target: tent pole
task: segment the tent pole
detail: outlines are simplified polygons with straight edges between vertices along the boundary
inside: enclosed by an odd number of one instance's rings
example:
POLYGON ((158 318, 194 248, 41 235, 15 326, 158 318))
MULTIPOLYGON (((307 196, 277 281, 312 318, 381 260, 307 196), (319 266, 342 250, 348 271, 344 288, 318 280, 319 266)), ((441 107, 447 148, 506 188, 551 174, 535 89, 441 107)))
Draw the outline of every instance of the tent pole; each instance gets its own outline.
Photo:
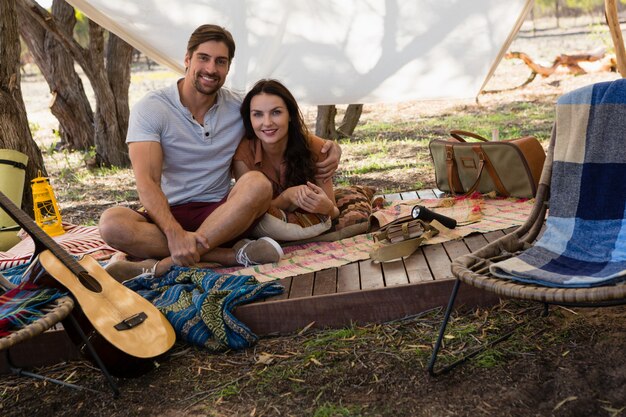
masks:
POLYGON ((617 0, 605 0, 605 7, 607 23, 609 27, 615 50, 617 64, 617 68, 622 78, 626 78, 626 53, 617 11, 617 0))

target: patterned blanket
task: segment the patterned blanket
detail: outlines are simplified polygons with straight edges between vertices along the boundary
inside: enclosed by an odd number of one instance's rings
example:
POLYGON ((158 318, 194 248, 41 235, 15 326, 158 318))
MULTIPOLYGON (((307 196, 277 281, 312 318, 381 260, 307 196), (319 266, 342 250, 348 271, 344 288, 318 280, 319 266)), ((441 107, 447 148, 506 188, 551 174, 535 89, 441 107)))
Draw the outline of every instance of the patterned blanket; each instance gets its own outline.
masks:
MULTIPOLYGON (((382 226, 398 218, 408 215, 414 205, 419 204, 431 208, 437 212, 456 219, 460 224, 456 229, 443 231, 433 238, 428 240, 425 244, 435 244, 460 238, 476 232, 484 233, 521 225, 528 217, 533 205, 533 200, 506 198, 492 198, 488 196, 477 195, 472 198, 431 199, 394 201, 385 208, 374 213, 371 220, 382 226)), ((233 274, 254 275, 258 281, 263 282, 304 274, 368 259, 375 243, 371 234, 363 234, 333 242, 316 242, 285 247, 285 256, 278 263, 252 266, 247 268, 235 267, 214 269, 219 272, 233 274)))
POLYGON ((533 247, 518 256, 491 266, 491 272, 498 277, 556 287, 590 287, 611 284, 626 279, 626 147, 624 143, 626 128, 626 80, 620 80, 596 84, 576 90, 561 97, 557 102, 556 125, 556 141, 551 182, 550 212, 546 222, 545 233, 533 247))
POLYGON ((163 277, 153 280, 147 273, 125 283, 127 287, 137 292, 150 301, 165 315, 174 328, 178 338, 196 346, 204 347, 212 351, 222 351, 228 349, 242 349, 254 344, 259 339, 248 327, 234 317, 232 310, 239 305, 282 293, 283 287, 276 282, 259 283, 251 276, 236 276, 216 273, 208 269, 174 267, 163 277))

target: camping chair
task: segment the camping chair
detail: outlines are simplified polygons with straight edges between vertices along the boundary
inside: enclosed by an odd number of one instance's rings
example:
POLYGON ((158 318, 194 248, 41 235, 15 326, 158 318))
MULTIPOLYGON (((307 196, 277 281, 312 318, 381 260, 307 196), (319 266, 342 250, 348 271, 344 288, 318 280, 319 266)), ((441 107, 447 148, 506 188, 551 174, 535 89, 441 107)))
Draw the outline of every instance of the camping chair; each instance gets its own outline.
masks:
POLYGON ((456 279, 428 367, 429 373, 433 376, 446 372, 491 346, 507 338, 509 333, 437 371, 434 368, 458 290, 464 284, 495 293, 500 296, 542 302, 546 314, 550 304, 577 307, 596 307, 626 304, 626 268, 624 231, 620 228, 626 213, 626 186, 623 181, 626 170, 626 155, 623 151, 626 126, 626 79, 601 83, 578 89, 561 97, 557 103, 556 119, 533 209, 527 221, 515 231, 470 254, 455 259, 450 267, 456 279), (535 241, 545 225, 546 229, 540 239, 535 241))
MULTIPOLYGON (((68 296, 62 296, 51 301, 40 308, 42 315, 35 320, 21 328, 15 330, 3 337, 0 337, 0 352, 4 357, 10 371, 14 374, 20 376, 25 376, 50 382, 67 387, 82 390, 86 390, 94 392, 99 392, 94 390, 24 370, 15 366, 11 360, 9 349, 25 341, 35 337, 50 329, 65 320, 65 323, 72 325, 81 333, 80 336, 85 340, 86 346, 92 354, 96 362, 102 371, 115 397, 119 396, 119 389, 95 352, 85 335, 80 332, 80 328, 74 317, 69 315, 74 307, 74 302, 72 298, 68 296)), ((0 274, 0 295, 16 287, 16 285, 12 283, 0 274)))

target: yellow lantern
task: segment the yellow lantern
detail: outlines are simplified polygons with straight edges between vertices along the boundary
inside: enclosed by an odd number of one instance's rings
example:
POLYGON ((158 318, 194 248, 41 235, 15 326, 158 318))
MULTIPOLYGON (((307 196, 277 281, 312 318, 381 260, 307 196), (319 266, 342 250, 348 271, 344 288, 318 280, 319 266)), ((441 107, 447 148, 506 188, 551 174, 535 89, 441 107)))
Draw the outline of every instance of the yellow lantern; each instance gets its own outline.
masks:
POLYGON ((31 180, 31 185, 32 189, 35 221, 49 236, 57 236, 65 233, 62 224, 61 216, 55 196, 54 192, 47 177, 42 177, 40 171, 38 177, 31 180))

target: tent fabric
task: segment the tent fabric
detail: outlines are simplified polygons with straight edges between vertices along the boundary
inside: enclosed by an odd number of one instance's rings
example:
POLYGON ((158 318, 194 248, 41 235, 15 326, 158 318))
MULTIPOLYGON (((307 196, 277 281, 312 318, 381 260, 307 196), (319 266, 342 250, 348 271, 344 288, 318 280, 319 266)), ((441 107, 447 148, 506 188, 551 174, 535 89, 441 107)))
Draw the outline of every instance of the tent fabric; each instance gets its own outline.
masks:
POLYGON ((226 85, 242 93, 260 78, 276 78, 286 84, 301 103, 311 105, 388 102, 431 99, 475 97, 505 52, 532 5, 532 0, 414 0, 410 1, 392 0, 264 0, 258 1, 240 0, 68 0, 74 7, 154 60, 182 74, 186 43, 192 31, 201 24, 214 23, 227 28, 235 38, 237 49, 226 85))

